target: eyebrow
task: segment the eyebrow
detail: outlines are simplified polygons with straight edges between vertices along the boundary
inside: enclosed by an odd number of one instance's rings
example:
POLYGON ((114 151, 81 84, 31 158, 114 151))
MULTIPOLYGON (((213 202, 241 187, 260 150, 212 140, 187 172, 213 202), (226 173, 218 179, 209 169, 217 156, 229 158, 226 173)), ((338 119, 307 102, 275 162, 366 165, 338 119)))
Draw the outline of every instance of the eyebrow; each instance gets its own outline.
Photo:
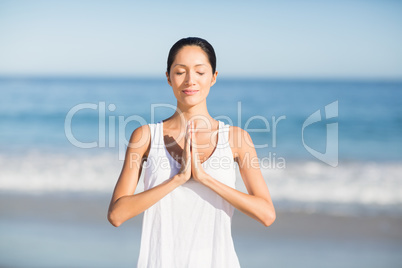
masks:
MULTIPOLYGON (((179 66, 188 67, 186 65, 182 64, 176 64, 171 68, 174 68, 175 66, 179 66)), ((194 66, 202 66, 200 65, 208 66, 205 64, 197 64, 194 66)))

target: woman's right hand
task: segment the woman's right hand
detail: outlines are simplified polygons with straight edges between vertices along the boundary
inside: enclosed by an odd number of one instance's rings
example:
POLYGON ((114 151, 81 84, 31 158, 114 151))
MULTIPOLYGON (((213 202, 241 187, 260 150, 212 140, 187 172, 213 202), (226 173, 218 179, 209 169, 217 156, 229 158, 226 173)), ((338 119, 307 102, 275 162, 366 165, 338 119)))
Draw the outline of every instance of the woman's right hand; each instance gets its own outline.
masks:
POLYGON ((190 149, 191 141, 191 121, 188 121, 186 126, 186 130, 184 146, 182 156, 181 164, 181 168, 178 174, 177 174, 182 182, 183 184, 191 178, 191 153, 190 149))

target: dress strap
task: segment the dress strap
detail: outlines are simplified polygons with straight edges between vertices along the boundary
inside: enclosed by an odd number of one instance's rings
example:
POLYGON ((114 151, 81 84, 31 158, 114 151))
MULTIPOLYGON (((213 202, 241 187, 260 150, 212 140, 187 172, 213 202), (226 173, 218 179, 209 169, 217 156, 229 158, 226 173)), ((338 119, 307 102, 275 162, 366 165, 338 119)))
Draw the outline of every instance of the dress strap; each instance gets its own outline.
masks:
POLYGON ((226 124, 223 121, 219 121, 219 134, 221 137, 222 138, 218 138, 218 142, 221 147, 223 147, 228 146, 229 136, 230 125, 226 124))
POLYGON ((150 131, 151 147, 153 147, 153 145, 155 137, 155 131, 156 125, 154 124, 150 124, 152 123, 148 124, 150 131))
POLYGON ((160 122, 156 123, 155 140, 156 145, 158 149, 164 148, 163 128, 163 123, 162 121, 158 121, 160 122))
POLYGON ((161 136, 162 138, 163 140, 163 134, 162 132, 162 136, 160 132, 163 131, 161 127, 161 123, 160 122, 156 123, 152 123, 148 124, 149 128, 150 128, 151 142, 151 149, 156 149, 160 148, 161 144, 164 144, 162 143, 161 142, 161 136))

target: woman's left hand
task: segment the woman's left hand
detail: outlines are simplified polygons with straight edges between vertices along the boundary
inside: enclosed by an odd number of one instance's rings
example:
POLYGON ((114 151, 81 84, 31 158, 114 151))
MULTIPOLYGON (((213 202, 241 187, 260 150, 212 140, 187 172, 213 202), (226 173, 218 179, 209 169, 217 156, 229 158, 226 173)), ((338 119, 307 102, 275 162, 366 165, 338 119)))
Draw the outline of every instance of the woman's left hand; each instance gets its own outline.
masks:
POLYGON ((202 166, 202 165, 197 148, 197 144, 194 126, 194 122, 192 122, 191 125, 191 163, 192 177, 197 181, 201 183, 207 179, 209 175, 206 173, 202 166))

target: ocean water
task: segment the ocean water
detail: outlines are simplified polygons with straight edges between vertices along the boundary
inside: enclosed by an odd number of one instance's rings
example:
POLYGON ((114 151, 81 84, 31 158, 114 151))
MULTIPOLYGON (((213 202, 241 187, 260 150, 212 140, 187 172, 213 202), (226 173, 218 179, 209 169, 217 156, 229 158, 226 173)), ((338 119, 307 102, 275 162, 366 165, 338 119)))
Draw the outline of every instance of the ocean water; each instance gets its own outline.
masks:
MULTIPOLYGON (((264 177, 268 185, 278 216, 276 222, 267 229, 241 213, 236 212, 233 223, 233 238, 242 267, 381 267, 400 267, 402 193, 402 82, 344 81, 321 81, 221 79, 211 90, 208 100, 209 113, 215 118, 248 130, 256 147, 264 177)), ((163 79, 94 79, 6 78, 2 77, 0 84, 0 267, 135 267, 140 244, 141 216, 131 219, 118 228, 111 227, 106 218, 108 203, 122 166, 126 143, 132 131, 138 126, 159 121, 170 116, 174 112, 175 100, 170 88, 163 79)), ((237 188, 246 191, 238 173, 237 188)), ((140 182, 137 192, 142 191, 144 185, 140 182)))
MULTIPOLYGON (((279 209, 303 211, 316 211, 339 214, 368 213, 388 213, 401 215, 402 211, 402 82, 365 81, 221 79, 212 87, 208 100, 209 113, 215 118, 248 130, 257 149, 265 179, 269 187, 274 202, 279 209)), ((176 101, 170 88, 164 79, 100 79, 6 78, 2 77, 0 83, 0 191, 30 193, 66 192, 99 193, 111 194, 121 168, 126 144, 132 131, 138 126, 159 121, 173 114, 176 101)), ((238 188, 245 191, 239 175, 238 188)))

